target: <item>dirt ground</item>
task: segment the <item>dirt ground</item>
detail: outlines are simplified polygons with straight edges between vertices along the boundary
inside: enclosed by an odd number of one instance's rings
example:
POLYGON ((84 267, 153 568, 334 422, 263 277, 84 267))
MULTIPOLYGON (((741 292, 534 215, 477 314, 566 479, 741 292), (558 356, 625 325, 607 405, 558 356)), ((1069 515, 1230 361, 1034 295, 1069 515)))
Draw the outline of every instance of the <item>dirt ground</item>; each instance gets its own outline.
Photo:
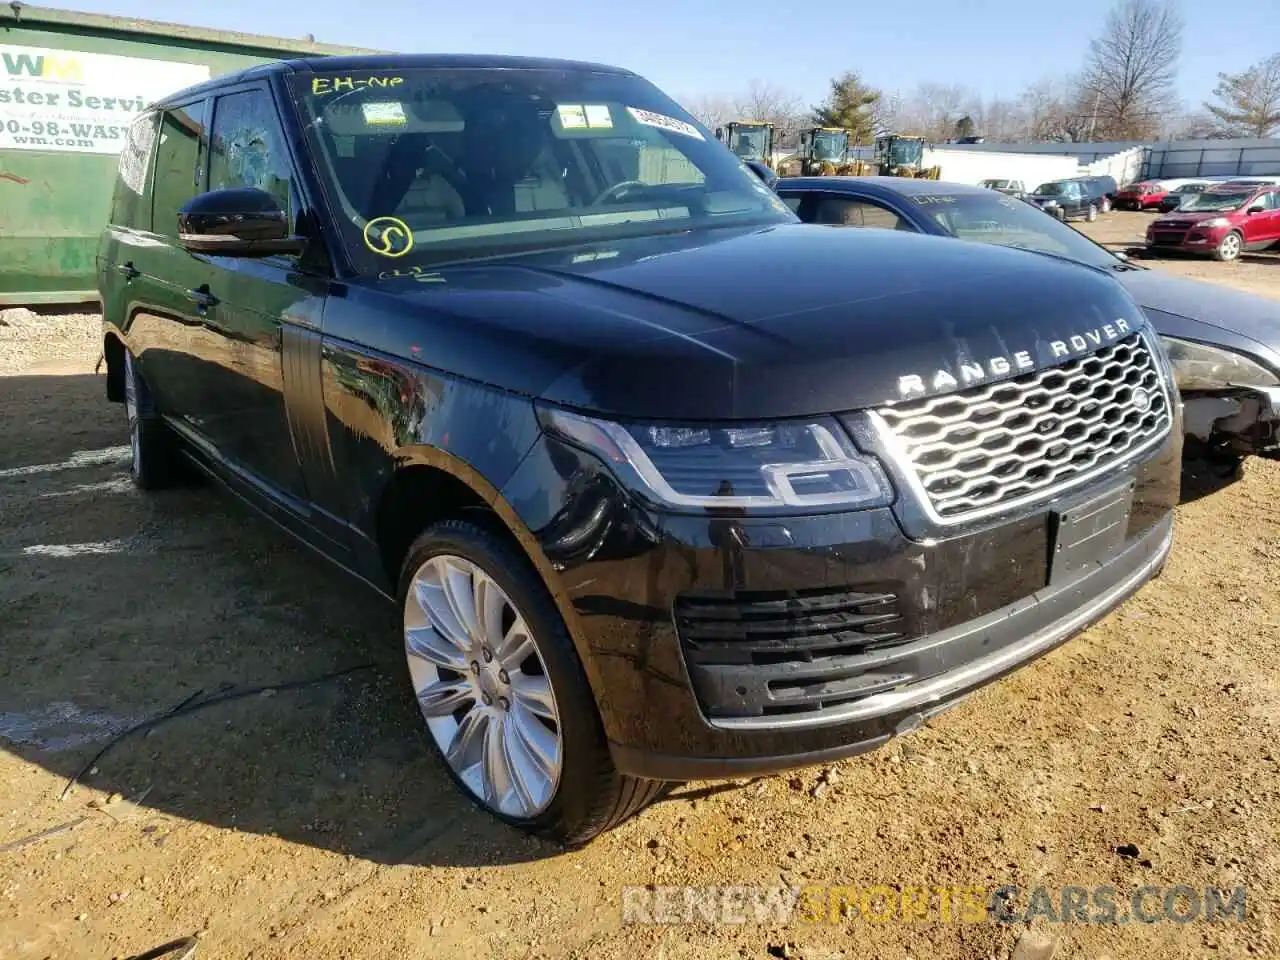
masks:
MULTIPOLYGON (((630 958, 1040 958, 1031 931, 1049 938, 1061 960, 1280 956, 1280 590, 1280 464, 1252 461, 1234 484, 1195 469, 1177 518, 1176 548, 1165 575, 1086 634, 874 755, 749 783, 691 784, 584 850, 566 854, 496 824, 460 798, 432 757, 399 672, 395 611, 210 487, 143 496, 128 484, 123 409, 105 402, 93 316, 40 317, 14 310, 0 316, 0 922, 0 958, 126 958, 181 937, 198 936, 197 958, 603 957, 630 958), (827 922, 624 924, 623 887, 649 884, 800 886, 1116 887, 1122 902, 1139 886, 1246 889, 1246 920, 1104 924, 959 922, 877 922, 855 907, 827 922), (114 734, 198 697, 224 699, 133 736, 93 762, 114 734)), ((1251 257, 1235 265, 1165 259, 1154 266, 1280 297, 1280 257, 1251 257)), ((1111 243, 1138 239, 1146 216, 1114 213, 1088 229, 1111 243)))

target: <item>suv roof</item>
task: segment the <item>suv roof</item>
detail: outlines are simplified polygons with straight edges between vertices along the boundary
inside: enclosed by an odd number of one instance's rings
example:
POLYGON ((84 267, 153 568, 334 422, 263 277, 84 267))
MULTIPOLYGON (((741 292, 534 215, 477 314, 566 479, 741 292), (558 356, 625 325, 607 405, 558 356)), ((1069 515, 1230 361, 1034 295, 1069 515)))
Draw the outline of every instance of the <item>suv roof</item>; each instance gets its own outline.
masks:
POLYGON ((630 70, 597 63, 550 58, 492 55, 454 54, 372 54, 366 55, 314 56, 272 62, 217 76, 205 82, 180 90, 157 102, 157 107, 184 100, 194 95, 244 81, 282 73, 298 73, 408 69, 515 69, 605 73, 623 76, 635 76, 630 70))

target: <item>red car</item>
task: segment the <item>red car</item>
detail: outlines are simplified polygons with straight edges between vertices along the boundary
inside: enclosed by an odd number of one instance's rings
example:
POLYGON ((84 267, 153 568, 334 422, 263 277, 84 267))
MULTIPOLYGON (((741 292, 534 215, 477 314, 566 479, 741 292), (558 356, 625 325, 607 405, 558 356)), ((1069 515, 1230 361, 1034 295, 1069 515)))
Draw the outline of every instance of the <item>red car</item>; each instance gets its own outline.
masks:
POLYGON ((1260 185, 1228 183, 1212 186, 1200 194, 1189 198, 1176 212, 1158 218, 1149 225, 1146 238, 1148 247, 1154 249, 1174 249, 1190 252, 1211 254, 1216 260, 1229 261, 1237 259, 1242 251, 1261 249, 1280 242, 1280 186, 1274 184, 1260 185))
POLYGON ((1142 210, 1151 207, 1157 207, 1168 194, 1168 189, 1158 182, 1152 181, 1142 181, 1127 186, 1117 193, 1114 205, 1117 209, 1123 209, 1142 210))

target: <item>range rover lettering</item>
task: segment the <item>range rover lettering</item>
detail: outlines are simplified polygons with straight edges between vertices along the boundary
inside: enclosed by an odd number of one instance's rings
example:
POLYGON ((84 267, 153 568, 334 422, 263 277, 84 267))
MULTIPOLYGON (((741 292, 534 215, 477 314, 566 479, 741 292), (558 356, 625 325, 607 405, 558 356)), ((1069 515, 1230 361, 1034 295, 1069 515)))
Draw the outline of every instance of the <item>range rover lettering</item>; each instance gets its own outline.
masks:
POLYGON ((138 485, 159 488, 196 466, 399 606, 407 680, 444 767, 468 797, 509 824, 571 844, 589 841, 683 779, 735 777, 845 757, 879 746, 1078 633, 1158 573, 1169 549, 1182 431, 1166 358, 1135 303, 1112 279, 1075 264, 1018 251, 885 231, 838 231, 805 225, 704 127, 640 76, 606 66, 516 58, 399 56, 311 59, 265 65, 180 92, 144 113, 132 127, 98 261, 110 399, 125 406, 138 485))

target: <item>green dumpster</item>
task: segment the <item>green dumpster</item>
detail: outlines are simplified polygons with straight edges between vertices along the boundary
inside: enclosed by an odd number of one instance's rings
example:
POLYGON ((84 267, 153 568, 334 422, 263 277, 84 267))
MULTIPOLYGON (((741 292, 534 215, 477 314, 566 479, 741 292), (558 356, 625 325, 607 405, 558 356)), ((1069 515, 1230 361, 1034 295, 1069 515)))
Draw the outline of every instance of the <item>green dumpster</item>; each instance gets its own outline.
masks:
POLYGON ((108 16, 13 4, 0 6, 0 306, 75 303, 96 300, 94 259, 99 233, 107 218, 118 157, 129 121, 149 103, 191 84, 262 62, 292 57, 374 52, 362 49, 108 16))

